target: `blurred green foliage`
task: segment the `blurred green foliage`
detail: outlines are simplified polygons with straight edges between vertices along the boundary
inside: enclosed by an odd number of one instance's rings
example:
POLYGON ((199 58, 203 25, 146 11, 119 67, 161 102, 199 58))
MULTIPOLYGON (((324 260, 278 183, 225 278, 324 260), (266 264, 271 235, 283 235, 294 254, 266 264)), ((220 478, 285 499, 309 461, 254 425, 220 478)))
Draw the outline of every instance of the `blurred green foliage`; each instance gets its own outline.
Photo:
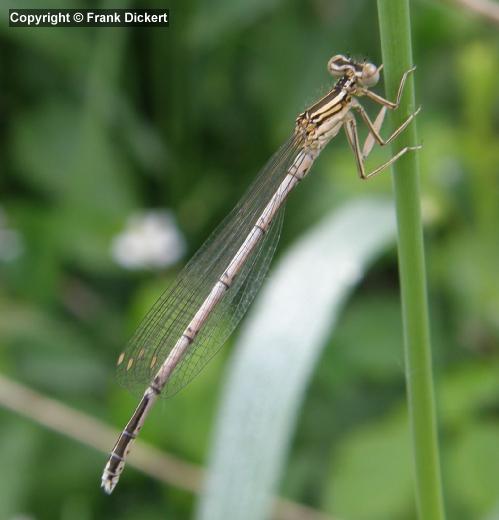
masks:
MULTIPOLYGON (((0 50, 3 63, 1 149, 1 230, 15 231, 18 249, 0 244, 0 370, 8 376, 121 427, 136 401, 117 386, 113 377, 115 357, 145 312, 181 267, 180 263, 161 272, 127 272, 113 261, 110 244, 136 210, 163 207, 173 210, 191 255, 237 200, 263 163, 291 132, 295 116, 332 84, 324 69, 330 55, 344 51, 380 62, 375 3, 368 0, 294 2, 254 1, 173 2, 169 29, 9 28, 4 16, 0 24, 0 50)), ((450 519, 489 518, 499 507, 497 472, 499 465, 499 106, 499 35, 496 27, 439 1, 413 2, 413 32, 418 100, 424 107, 418 122, 424 149, 421 156, 430 291, 445 490, 450 519)), ((303 408, 281 489, 283 495, 348 519, 415 519, 405 408, 404 381, 395 253, 381 257, 348 303, 317 370, 303 408)), ((152 481, 129 468, 115 495, 106 498, 98 487, 104 456, 2 409, 0 413, 0 518, 74 519, 113 518, 189 518, 195 496, 152 481)), ((188 460, 204 463, 227 347, 189 387, 150 417, 143 438, 188 460)), ((345 140, 340 136, 321 157, 312 175, 289 200, 282 248, 337 205, 362 193, 390 193, 388 174, 367 184, 358 182, 345 140)), ((65 2, 61 7, 87 7, 81 3, 65 2)), ((165 7, 151 1, 146 7, 165 7)))

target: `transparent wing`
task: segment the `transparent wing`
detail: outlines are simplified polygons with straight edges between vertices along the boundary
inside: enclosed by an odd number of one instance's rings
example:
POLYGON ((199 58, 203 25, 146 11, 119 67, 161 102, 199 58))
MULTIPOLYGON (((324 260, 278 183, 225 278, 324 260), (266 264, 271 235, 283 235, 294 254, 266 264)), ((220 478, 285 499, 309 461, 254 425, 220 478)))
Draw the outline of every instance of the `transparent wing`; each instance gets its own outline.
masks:
POLYGON ((282 207, 277 214, 271 227, 262 241, 255 249, 232 285, 227 291, 222 300, 216 307, 198 334, 194 342, 180 363, 173 372, 166 385, 161 395, 167 397, 176 393, 190 382, 219 350, 243 317, 261 285, 267 273, 276 248, 282 227, 284 208, 282 207))
MULTIPOLYGON (((293 136, 272 157, 235 208, 217 228, 178 276, 174 283, 168 288, 149 311, 118 360, 118 378, 123 385, 134 391, 143 391, 144 385, 148 384, 170 352, 239 249, 286 175, 288 169, 296 158, 303 145, 301 137, 293 136)), ((172 373, 162 395, 169 396, 181 389, 200 371, 211 357, 217 352, 243 316, 262 282, 276 247, 282 223, 283 209, 276 214, 270 229, 256 247, 224 296, 212 312, 179 364, 172 373)))

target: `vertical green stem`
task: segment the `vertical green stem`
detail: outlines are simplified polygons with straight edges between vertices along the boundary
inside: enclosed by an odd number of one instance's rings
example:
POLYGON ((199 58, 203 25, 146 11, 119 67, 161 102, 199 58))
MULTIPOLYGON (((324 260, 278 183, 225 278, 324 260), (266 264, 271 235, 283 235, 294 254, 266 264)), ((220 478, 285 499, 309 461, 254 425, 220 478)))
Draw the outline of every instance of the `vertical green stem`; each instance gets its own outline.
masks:
MULTIPOLYGON (((423 238, 420 206, 418 164, 418 154, 410 151, 394 165, 393 181, 395 194, 398 231, 398 248, 405 350, 408 401, 415 465, 416 494, 419 518, 423 520, 441 520, 445 518, 442 494, 432 368, 423 238)), ((412 57, 409 6, 408 0, 378 0, 378 8, 386 90, 388 99, 394 99, 402 74, 412 66, 412 57)), ((406 83, 406 90, 399 109, 391 114, 391 124, 397 128, 414 109, 414 83, 411 75, 406 83)), ((394 146, 398 150, 403 147, 418 144, 416 125, 414 121, 395 142, 394 146)))

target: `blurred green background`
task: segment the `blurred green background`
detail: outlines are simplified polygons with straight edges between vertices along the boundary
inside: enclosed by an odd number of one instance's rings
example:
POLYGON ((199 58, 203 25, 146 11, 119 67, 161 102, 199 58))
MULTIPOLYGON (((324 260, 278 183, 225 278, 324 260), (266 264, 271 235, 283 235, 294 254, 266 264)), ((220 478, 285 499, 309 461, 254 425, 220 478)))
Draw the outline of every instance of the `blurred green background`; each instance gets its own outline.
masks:
MULTIPOLYGON (((1 22, 2 96, 0 208, 0 373, 118 428, 123 426, 136 402, 113 378, 116 357, 146 311, 216 225, 234 205, 263 164, 292 131, 295 117, 331 85, 325 66, 330 56, 344 51, 380 63, 376 2, 368 0, 288 2, 274 0, 191 2, 174 0, 167 4, 123 2, 119 7, 170 7, 170 28, 8 28, 6 3, 1 22), (157 244, 164 240, 169 256, 157 244)), ((444 484, 449 519, 499 519, 499 311, 499 33, 497 25, 447 2, 413 1, 412 14, 417 99, 424 107, 417 121, 424 148, 420 154, 430 300, 444 484)), ((278 494, 343 519, 415 519, 406 419, 402 340, 395 247, 378 258, 345 306, 308 387, 278 494), (373 493, 372 479, 386 481, 384 491, 373 493)), ((0 519, 192 518, 197 496, 128 468, 115 494, 107 498, 98 487, 105 455, 0 407, 0 519)), ((190 387, 153 412, 142 438, 190 463, 205 464, 227 358, 237 345, 237 334, 190 387)), ((322 155, 309 179, 290 197, 278 257, 298 237, 339 206, 360 196, 390 195, 391 183, 388 173, 367 183, 359 182, 346 141, 342 133, 322 155)), ((91 7, 85 4, 65 2, 59 7, 91 7)), ((376 152, 371 165, 387 156, 376 152)))

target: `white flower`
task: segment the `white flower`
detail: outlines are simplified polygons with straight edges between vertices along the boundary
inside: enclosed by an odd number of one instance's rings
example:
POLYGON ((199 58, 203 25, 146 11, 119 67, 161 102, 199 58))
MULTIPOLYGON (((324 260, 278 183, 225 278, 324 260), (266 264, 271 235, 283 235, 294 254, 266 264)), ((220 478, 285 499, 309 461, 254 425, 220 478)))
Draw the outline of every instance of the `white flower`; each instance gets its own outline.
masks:
POLYGON ((178 228, 171 212, 163 210, 148 210, 131 216, 128 220, 125 230, 114 238, 112 242, 112 256, 119 265, 128 269, 161 268, 171 265, 178 261, 185 254, 185 242, 178 228))

